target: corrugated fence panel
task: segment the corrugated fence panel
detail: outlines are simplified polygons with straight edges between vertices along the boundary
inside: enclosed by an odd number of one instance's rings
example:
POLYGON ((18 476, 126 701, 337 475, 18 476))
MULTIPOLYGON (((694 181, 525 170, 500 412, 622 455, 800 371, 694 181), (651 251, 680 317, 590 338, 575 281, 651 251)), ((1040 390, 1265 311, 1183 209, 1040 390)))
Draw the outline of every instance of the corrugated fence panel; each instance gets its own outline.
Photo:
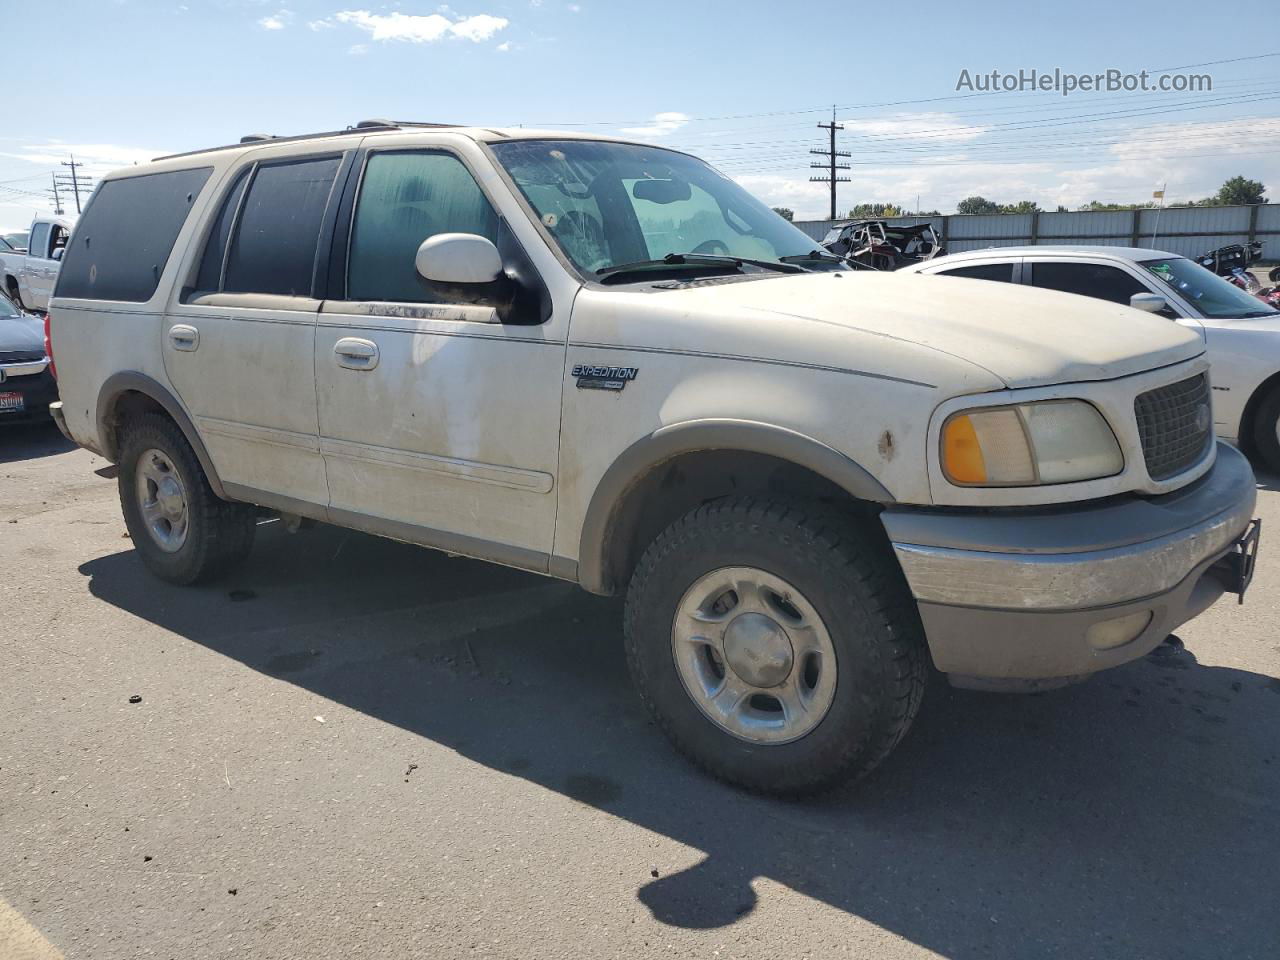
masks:
POLYGON ((1132 211, 1107 211, 1103 212, 1047 212, 1040 215, 1038 229, 1040 242, 1065 242, 1055 238, 1066 238, 1073 242, 1086 242, 1086 238, 1124 236, 1126 245, 1131 235, 1132 211))
POLYGON ((1008 239, 1019 238, 1025 243, 1030 236, 1031 214, 1014 214, 1006 215, 996 214, 991 215, 957 216, 949 218, 948 237, 958 240, 979 239, 1008 239))

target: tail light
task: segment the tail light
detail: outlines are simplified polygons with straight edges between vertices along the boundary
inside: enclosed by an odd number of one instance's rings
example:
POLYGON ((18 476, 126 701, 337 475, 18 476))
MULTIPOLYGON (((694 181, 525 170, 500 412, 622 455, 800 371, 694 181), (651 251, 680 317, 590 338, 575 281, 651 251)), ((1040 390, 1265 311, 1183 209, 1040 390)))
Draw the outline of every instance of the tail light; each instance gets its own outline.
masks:
POLYGON ((51 340, 50 313, 46 312, 43 319, 44 339, 44 347, 46 355, 49 359, 49 371, 56 380, 57 376, 56 365, 54 361, 51 340))

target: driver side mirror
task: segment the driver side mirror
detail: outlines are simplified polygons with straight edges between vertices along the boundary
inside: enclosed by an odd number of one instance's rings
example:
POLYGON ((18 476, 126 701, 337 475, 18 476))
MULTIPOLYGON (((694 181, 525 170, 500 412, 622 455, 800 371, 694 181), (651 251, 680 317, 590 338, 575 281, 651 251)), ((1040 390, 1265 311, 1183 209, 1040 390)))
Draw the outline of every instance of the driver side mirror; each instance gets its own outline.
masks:
POLYGON ((415 265, 419 274, 428 281, 449 286, 484 284, 492 283, 503 275, 502 259, 497 248, 490 240, 475 234, 457 233, 444 233, 429 238, 420 245, 415 256, 415 265))
POLYGON ((1136 309, 1152 313, 1160 313, 1169 307, 1164 297, 1151 293, 1136 293, 1131 296, 1129 305, 1136 309))

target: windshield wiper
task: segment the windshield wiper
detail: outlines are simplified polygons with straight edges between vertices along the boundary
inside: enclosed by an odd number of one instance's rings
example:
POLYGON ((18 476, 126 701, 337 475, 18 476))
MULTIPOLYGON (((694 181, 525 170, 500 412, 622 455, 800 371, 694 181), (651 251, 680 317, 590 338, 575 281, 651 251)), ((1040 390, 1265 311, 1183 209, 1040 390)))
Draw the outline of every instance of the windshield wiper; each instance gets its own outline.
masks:
POLYGON ((594 271, 599 278, 639 270, 661 267, 687 267, 698 269, 721 266, 740 271, 744 264, 775 272, 790 273, 806 272, 798 265, 776 261, 760 260, 736 256, 687 253, 670 253, 662 258, 607 266, 594 271))
POLYGON ((779 258, 779 261, 786 264, 798 264, 808 261, 818 261, 838 263, 846 263, 845 258, 814 248, 809 253, 784 256, 779 258))

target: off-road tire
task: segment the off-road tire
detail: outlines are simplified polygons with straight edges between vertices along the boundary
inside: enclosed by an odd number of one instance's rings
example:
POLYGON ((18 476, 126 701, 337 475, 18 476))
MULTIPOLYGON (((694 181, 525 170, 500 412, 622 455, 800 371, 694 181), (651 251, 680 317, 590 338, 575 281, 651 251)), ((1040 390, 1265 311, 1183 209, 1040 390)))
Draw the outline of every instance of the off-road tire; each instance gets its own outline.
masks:
POLYGON ((1280 428, 1280 386, 1272 388, 1270 393, 1260 402, 1253 419, 1253 446, 1258 455, 1268 469, 1275 472, 1280 472, 1280 437, 1276 436, 1280 428))
POLYGON ((630 582, 625 607, 625 644, 630 672, 643 700, 659 726, 681 753, 718 779, 758 792, 783 796, 804 796, 868 774, 901 742, 918 711, 926 684, 928 655, 918 611, 883 534, 873 524, 809 501, 727 498, 699 506, 666 529, 645 551, 630 582), (674 613, 689 586, 712 570, 738 566, 756 567, 789 581, 815 607, 832 637, 838 668, 835 698, 820 724, 796 741, 773 745, 748 742, 725 731, 705 715, 686 690, 673 659, 671 638, 674 613))
POLYGON ((147 414, 130 421, 124 427, 119 456, 118 485, 124 519, 135 549, 149 571, 162 580, 182 586, 215 579, 247 557, 252 547, 256 526, 256 510, 251 506, 222 500, 212 490, 197 457, 182 432, 172 420, 157 414, 147 414), (154 540, 144 521, 136 490, 136 472, 141 454, 154 448, 165 454, 177 470, 186 492, 188 519, 186 540, 176 552, 166 552, 154 540))

